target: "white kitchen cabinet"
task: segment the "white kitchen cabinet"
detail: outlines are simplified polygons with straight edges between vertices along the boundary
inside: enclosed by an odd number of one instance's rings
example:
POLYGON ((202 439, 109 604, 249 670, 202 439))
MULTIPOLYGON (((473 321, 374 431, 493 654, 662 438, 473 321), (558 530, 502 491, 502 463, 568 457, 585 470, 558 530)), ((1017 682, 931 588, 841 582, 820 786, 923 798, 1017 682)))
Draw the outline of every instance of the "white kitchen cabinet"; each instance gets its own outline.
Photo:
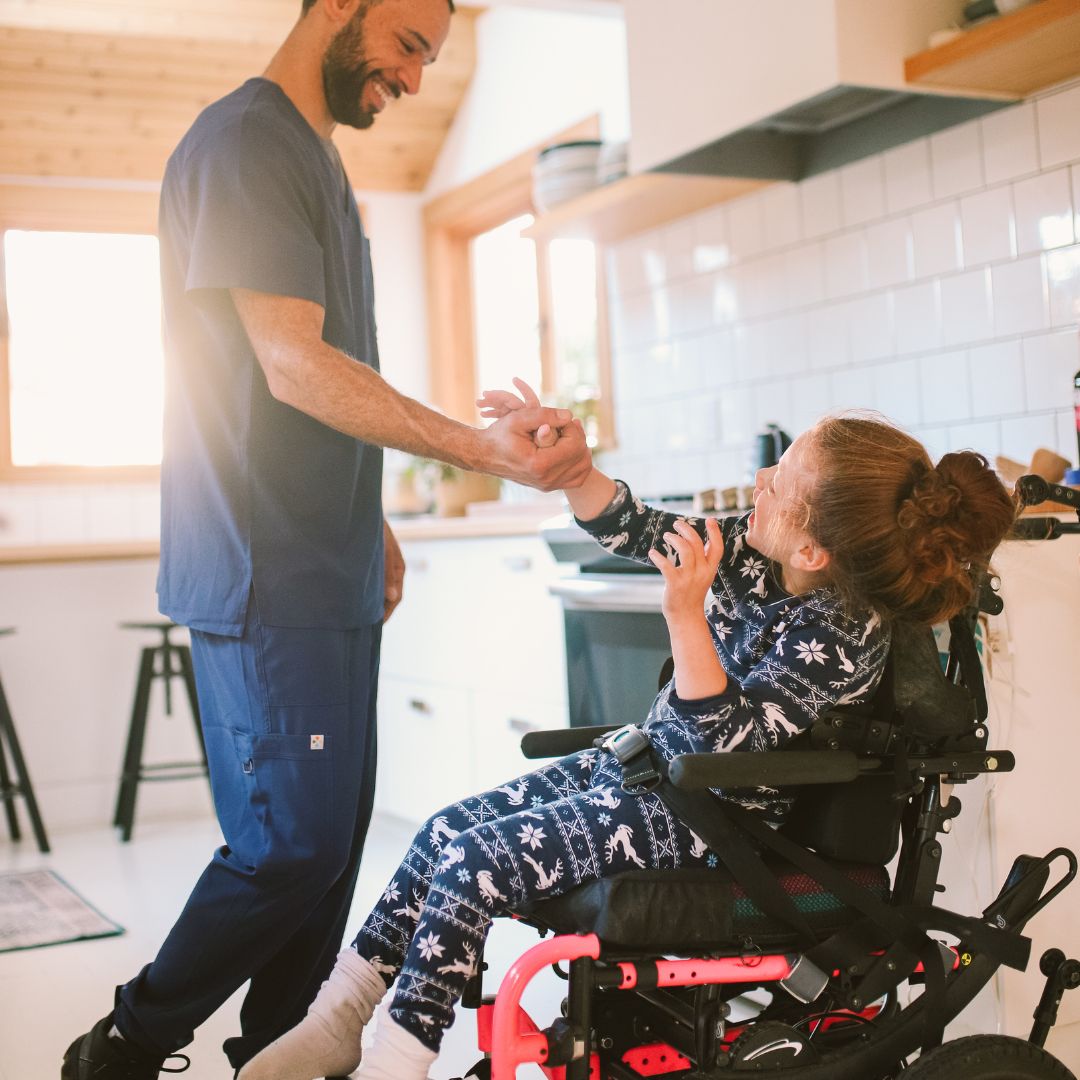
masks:
POLYGON ((474 791, 473 762, 475 750, 469 695, 460 689, 384 676, 379 681, 379 757, 376 805, 381 811, 418 823, 440 808, 474 791))
POLYGON ((507 781, 530 767, 519 751, 524 730, 567 726, 565 655, 561 604, 547 590, 561 572, 540 537, 530 536, 408 541, 401 544, 407 565, 404 598, 384 631, 379 698, 379 776, 376 794, 376 809, 416 823, 450 801, 507 781))
POLYGON ((406 562, 403 600, 384 629, 381 668, 384 673, 402 679, 417 679, 447 685, 467 685, 467 677, 463 671, 461 641, 475 619, 475 585, 470 546, 477 541, 460 540, 407 541, 401 545, 406 562))
POLYGON ((561 603, 547 591, 560 572, 545 544, 535 536, 474 542, 471 553, 473 561, 469 587, 467 638, 463 643, 462 658, 470 683, 559 705, 566 701, 564 636, 561 603))
POLYGON ((530 732, 566 727, 568 723, 566 702, 557 705, 525 697, 521 694, 505 694, 481 690, 472 698, 476 749, 473 765, 477 791, 499 786, 528 770, 536 767, 542 762, 527 760, 521 755, 521 737, 530 732))

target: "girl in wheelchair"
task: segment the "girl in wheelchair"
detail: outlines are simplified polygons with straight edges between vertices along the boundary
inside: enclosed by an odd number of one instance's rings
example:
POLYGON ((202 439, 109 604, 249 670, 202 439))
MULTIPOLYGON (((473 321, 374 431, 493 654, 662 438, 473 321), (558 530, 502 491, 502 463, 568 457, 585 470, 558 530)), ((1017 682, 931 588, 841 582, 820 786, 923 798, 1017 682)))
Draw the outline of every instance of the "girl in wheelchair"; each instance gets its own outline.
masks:
MULTIPOLYGON (((582 487, 565 492, 579 524, 610 552, 656 565, 665 580, 663 611, 670 633, 675 675, 660 691, 643 726, 655 753, 666 760, 685 753, 771 751, 806 730, 833 705, 863 701, 873 694, 884 668, 893 618, 930 622, 946 619, 972 600, 973 578, 1014 523, 1015 504, 983 457, 973 452, 947 453, 935 467, 919 442, 877 417, 828 417, 794 441, 777 466, 757 473, 753 511, 726 519, 682 519, 642 504, 625 485, 594 469, 582 487)), ((636 868, 658 870, 716 866, 716 855, 652 793, 623 785, 622 766, 609 750, 593 749, 563 758, 496 788, 437 811, 420 829, 380 900, 338 961, 303 1021, 245 1065, 240 1080, 294 1080, 347 1074, 359 1065, 362 1080, 425 1080, 494 919, 536 900, 557 896, 583 883, 636 868), (392 984, 396 987, 361 1063, 361 1032, 392 984)), ((791 803, 776 789, 723 793, 777 825, 791 803)), ((480 402, 490 417, 523 405, 508 392, 488 392, 480 402)), ((536 400, 526 385, 516 383, 527 402, 536 400)), ((536 441, 557 437, 542 429, 536 441)))

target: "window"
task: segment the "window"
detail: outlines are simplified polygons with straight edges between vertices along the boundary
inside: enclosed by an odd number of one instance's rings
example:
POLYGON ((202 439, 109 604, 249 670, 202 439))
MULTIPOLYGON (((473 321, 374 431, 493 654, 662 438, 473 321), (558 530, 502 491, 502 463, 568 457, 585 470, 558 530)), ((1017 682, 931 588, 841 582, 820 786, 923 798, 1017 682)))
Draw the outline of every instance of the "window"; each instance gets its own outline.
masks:
POLYGON ((68 477, 96 469, 151 469, 160 463, 163 389, 157 237, 136 234, 9 230, 3 235, 3 285, 6 302, 6 438, 0 448, 5 473, 16 478, 21 475, 68 477))
MULTIPOLYGON (((591 443, 605 449, 613 444, 610 393, 604 390, 610 384, 603 251, 590 241, 521 237, 531 222, 532 168, 539 146, 429 203, 424 210, 427 245, 431 400, 449 416, 472 424, 478 420, 474 401, 482 389, 508 387, 511 375, 520 375, 539 389, 546 402, 572 408, 583 420, 591 443)), ((551 138, 554 142, 597 137, 598 123, 594 118, 551 138)))
POLYGON ((471 246, 475 330, 475 376, 478 389, 512 389, 511 378, 517 375, 535 388, 541 388, 540 319, 535 244, 520 234, 533 220, 531 215, 522 215, 477 236, 471 246))
POLYGON ((555 389, 559 405, 570 408, 584 423, 589 444, 596 447, 601 442, 604 404, 601 341, 602 334, 597 290, 603 285, 598 279, 596 245, 588 239, 555 239, 548 243, 547 268, 550 278, 550 313, 555 389))

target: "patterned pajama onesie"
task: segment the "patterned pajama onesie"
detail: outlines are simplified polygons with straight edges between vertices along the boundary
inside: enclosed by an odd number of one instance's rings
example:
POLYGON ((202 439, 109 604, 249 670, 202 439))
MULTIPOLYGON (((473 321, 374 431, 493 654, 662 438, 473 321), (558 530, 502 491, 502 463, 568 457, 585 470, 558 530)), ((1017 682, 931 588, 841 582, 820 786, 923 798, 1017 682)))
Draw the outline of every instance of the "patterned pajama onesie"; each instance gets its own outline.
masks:
MULTIPOLYGON (((621 789, 621 768, 612 755, 595 749, 563 758, 484 794, 465 799, 434 814, 417 833, 402 864, 352 945, 395 986, 390 1015, 431 1049, 437 1049, 494 919, 527 902, 559 895, 583 883, 630 870, 717 866, 717 857, 652 794, 629 794, 621 789)), ((849 617, 826 589, 794 597, 779 586, 766 559, 746 544, 746 516, 721 520, 724 551, 705 614, 730 683, 722 694, 689 702, 678 698, 672 681, 659 692, 644 725, 657 752, 666 759, 685 753, 771 750, 807 729, 827 707, 864 699, 877 687, 890 641, 876 614, 849 617)), ((664 539, 676 516, 646 507, 620 483, 617 498, 601 517, 580 524, 608 551, 644 562, 651 547, 670 554, 664 539)), ((778 823, 791 802, 774 789, 722 793, 778 823)), ((703 536, 703 520, 688 519, 703 536)))

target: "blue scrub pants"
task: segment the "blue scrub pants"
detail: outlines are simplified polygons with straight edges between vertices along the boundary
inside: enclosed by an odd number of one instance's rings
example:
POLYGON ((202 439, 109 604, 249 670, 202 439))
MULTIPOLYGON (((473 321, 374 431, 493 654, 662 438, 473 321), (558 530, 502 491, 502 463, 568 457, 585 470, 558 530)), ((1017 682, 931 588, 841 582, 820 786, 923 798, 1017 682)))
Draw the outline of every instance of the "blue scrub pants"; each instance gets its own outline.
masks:
POLYGON ((250 986, 241 1010, 241 1036, 228 1039, 223 1048, 235 1069, 300 1020, 332 967, 342 939, 372 808, 376 759, 376 698, 381 625, 351 630, 294 629, 262 625, 252 596, 243 635, 237 638, 192 631, 192 653, 215 806, 225 842, 208 864, 154 961, 117 991, 114 1021, 121 1033, 153 1054, 168 1055, 192 1041, 195 1029, 250 978, 250 986))

